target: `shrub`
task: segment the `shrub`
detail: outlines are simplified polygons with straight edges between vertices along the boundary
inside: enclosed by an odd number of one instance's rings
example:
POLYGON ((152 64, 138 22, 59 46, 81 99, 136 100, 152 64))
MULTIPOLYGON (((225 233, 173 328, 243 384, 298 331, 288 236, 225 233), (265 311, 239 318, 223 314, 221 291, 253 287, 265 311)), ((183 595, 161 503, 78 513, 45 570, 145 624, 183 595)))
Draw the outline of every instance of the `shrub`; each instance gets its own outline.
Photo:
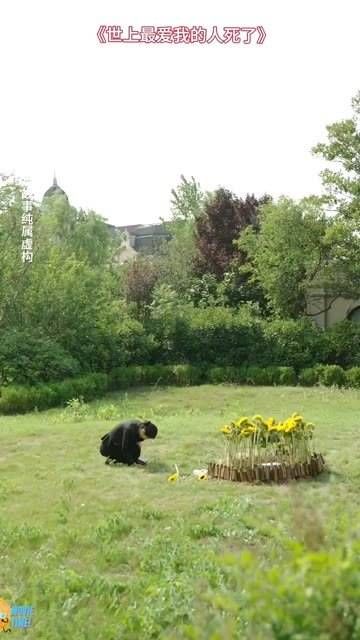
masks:
POLYGON ((346 381, 346 377, 345 372, 340 366, 336 365, 321 365, 317 368, 318 374, 318 378, 320 383, 326 386, 336 386, 341 387, 345 385, 346 381))
MULTIPOLYGON (((53 383, 30 386, 9 386, 1 388, 0 399, 0 414, 24 413, 36 408, 40 410, 63 405, 74 399, 83 398, 85 403, 102 396, 108 391, 123 389, 138 385, 158 384, 163 385, 198 385, 204 383, 228 383, 262 385, 294 385, 297 381, 295 370, 291 367, 279 367, 231 366, 223 367, 204 365, 200 366, 188 365, 148 365, 116 368, 111 374, 97 373, 53 383)), ((311 386, 319 382, 327 386, 349 386, 360 387, 360 368, 355 367, 346 371, 336 365, 317 365, 316 367, 303 369, 300 373, 298 379, 300 385, 311 386)))
POLYGON ((312 368, 307 368, 299 372, 298 381, 301 386, 313 386, 317 384, 319 379, 319 370, 314 367, 312 368))
POLYGON ((248 366, 246 373, 246 383, 256 385, 272 385, 272 380, 271 371, 267 368, 262 368, 254 366, 248 366))
POLYGON ((356 388, 360 388, 360 367, 352 367, 352 368, 345 371, 346 384, 347 386, 356 388))
POLYGON ((295 371, 293 367, 285 366, 280 366, 276 367, 272 367, 268 368, 271 378, 272 384, 276 385, 293 386, 297 384, 297 377, 295 371))
POLYGON ((102 396, 108 387, 108 377, 104 374, 91 374, 84 377, 71 380, 66 380, 60 383, 55 383, 48 385, 38 385, 31 387, 26 386, 10 387, 5 387, 1 389, 0 405, 0 413, 5 414, 10 414, 23 413, 36 409, 43 410, 55 406, 63 405, 74 398, 78 398, 82 396, 86 401, 102 396))
POLYGON ((296 371, 324 361, 325 348, 324 345, 324 333, 309 320, 276 320, 271 322, 263 321, 262 326, 266 343, 266 350, 265 359, 267 364, 293 367, 296 371))
POLYGON ((214 384, 234 382, 235 380, 235 373, 234 368, 230 367, 209 367, 206 373, 206 378, 207 382, 214 384))
POLYGON ((206 381, 213 383, 226 383, 241 384, 245 384, 247 379, 247 367, 243 366, 243 367, 228 366, 220 367, 210 367, 208 366, 206 370, 206 381))
POLYGON ((109 375, 110 379, 110 390, 124 389, 128 388, 135 385, 135 384, 139 384, 139 377, 140 379, 139 371, 141 370, 136 367, 118 367, 112 371, 109 375))
MULTIPOLYGON (((111 384, 114 389, 127 388, 141 382, 145 384, 189 384, 197 384, 204 379, 204 363, 208 362, 211 369, 208 379, 215 382, 247 382, 243 367, 261 367, 262 372, 249 371, 249 383, 270 384, 294 384, 294 374, 288 370, 282 374, 273 370, 272 374, 263 370, 269 367, 292 367, 297 374, 318 364, 338 365, 343 367, 360 366, 360 327, 346 320, 323 332, 308 320, 262 320, 241 310, 220 307, 195 309, 189 305, 177 305, 162 315, 151 317, 143 324, 133 318, 123 317, 107 331, 91 327, 85 336, 70 342, 67 335, 63 337, 63 345, 32 330, 18 331, 7 331, 0 336, 0 385, 37 385, 43 383, 52 383, 79 376, 80 372, 103 371, 111 373, 111 384), (187 374, 160 368, 160 366, 194 366, 187 374), (227 368, 223 378, 218 368, 227 368), (149 364, 158 369, 148 369, 149 364)), ((310 373, 302 374, 302 384, 309 384, 310 373)), ((69 395, 54 388, 54 394, 69 395)), ((75 396, 84 395, 80 389, 75 396)))
POLYGON ((238 384, 246 384, 247 368, 248 367, 244 366, 233 367, 234 371, 234 378, 233 382, 234 382, 238 384))
POLYGON ((164 365, 146 365, 141 368, 141 375, 140 382, 144 384, 155 384, 164 385, 170 383, 172 378, 172 368, 164 365))
POLYGON ((204 378, 204 370, 202 367, 185 364, 186 365, 176 365, 171 368, 172 378, 172 382, 178 385, 196 385, 201 384, 204 378))
POLYGON ((284 385, 293 386, 297 384, 297 376, 295 371, 293 367, 279 367, 280 371, 279 382, 280 385, 284 385))
POLYGON ((190 363, 196 366, 208 361, 213 367, 226 366, 238 367, 240 362, 245 366, 282 366, 293 367, 296 373, 303 369, 312 367, 319 363, 326 364, 338 364, 344 366, 360 363, 360 329, 347 321, 324 331, 319 328, 309 319, 291 320, 261 320, 237 310, 222 307, 206 308, 193 308, 189 305, 183 309, 175 309, 173 313, 158 320, 153 318, 147 326, 149 332, 154 334, 154 349, 151 356, 158 362, 167 363, 190 363))
POLYGON ((152 323, 158 343, 165 347, 165 354, 162 350, 159 356, 169 362, 185 362, 200 366, 205 362, 209 362, 214 366, 221 366, 228 365, 237 366, 239 362, 250 363, 258 361, 262 364, 265 345, 261 324, 259 320, 246 318, 230 309, 220 308, 194 309, 189 308, 186 314, 178 318, 172 318, 170 326, 152 323))
POLYGON ((13 386, 3 388, 1 392, 0 405, 0 411, 2 414, 25 413, 35 408, 35 398, 34 389, 27 387, 19 387, 13 386))
POLYGON ((13 330, 2 334, 0 344, 0 384, 35 384, 41 382, 60 380, 80 374, 80 367, 79 362, 57 343, 48 338, 29 331, 21 331, 13 330))
POLYGON ((220 598, 218 589, 215 585, 202 596, 204 605, 195 616, 194 626, 187 627, 188 635, 179 636, 201 640, 208 638, 229 638, 227 630, 231 629, 231 637, 247 640, 253 639, 282 640, 295 639, 354 640, 359 637, 360 627, 359 604, 360 592, 360 544, 356 541, 332 550, 308 551, 299 544, 293 546, 277 566, 266 564, 252 553, 246 551, 236 557, 235 554, 219 557, 217 562, 223 571, 223 584, 220 598))
POLYGON ((206 374, 206 381, 213 384, 222 383, 252 384, 257 385, 296 385, 297 378, 293 367, 266 367, 262 368, 253 366, 245 367, 230 367, 208 367, 206 374))
POLYGON ((88 406, 84 402, 82 395, 80 398, 74 398, 68 401, 65 411, 63 413, 63 417, 71 419, 72 421, 79 422, 87 418, 89 414, 89 410, 88 406))
POLYGON ((143 366, 118 368, 110 374, 111 383, 111 389, 121 389, 136 385, 158 384, 161 385, 176 384, 183 385, 200 384, 204 377, 204 368, 190 365, 145 365, 143 366))
POLYGON ((110 405, 99 406, 96 412, 96 418, 100 420, 112 420, 118 417, 119 413, 119 408, 113 404, 108 404, 110 405))
POLYGON ((125 319, 121 324, 118 329, 116 340, 119 347, 119 352, 121 355, 117 363, 111 363, 111 368, 122 364, 127 365, 135 364, 133 365, 143 364, 151 362, 156 345, 154 338, 150 333, 146 332, 145 327, 139 322, 133 319, 125 319))
POLYGON ((325 356, 324 362, 331 364, 336 364, 345 367, 356 366, 360 365, 360 325, 347 320, 336 324, 324 332, 325 356))
POLYGON ((35 387, 31 389, 31 393, 30 395, 32 404, 31 409, 35 407, 40 410, 44 410, 49 408, 58 406, 59 404, 58 395, 51 385, 42 384, 35 387))

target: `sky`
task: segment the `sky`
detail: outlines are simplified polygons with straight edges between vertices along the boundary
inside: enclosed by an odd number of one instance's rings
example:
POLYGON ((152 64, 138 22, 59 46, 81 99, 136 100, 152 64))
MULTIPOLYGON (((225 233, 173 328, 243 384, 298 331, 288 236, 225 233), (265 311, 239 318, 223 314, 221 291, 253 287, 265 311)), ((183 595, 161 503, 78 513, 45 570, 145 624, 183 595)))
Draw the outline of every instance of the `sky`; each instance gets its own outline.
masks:
POLYGON ((179 183, 181 174, 195 177, 205 191, 224 186, 242 198, 247 194, 299 197, 322 191, 319 173, 325 163, 311 155, 311 146, 326 139, 326 125, 351 116, 351 99, 360 88, 360 43, 359 32, 360 2, 356 0, 224 0, 218 1, 170 0, 0 0, 1 101, 0 173, 13 174, 28 181, 30 193, 39 201, 52 182, 55 168, 58 181, 74 206, 96 211, 114 225, 151 223, 170 216, 171 189, 179 183), (250 44, 157 44, 113 42, 100 43, 97 34, 100 25, 139 29, 143 26, 203 26, 210 33, 215 25, 222 36, 224 27, 263 27, 267 35, 263 44, 256 44, 257 33, 250 44))

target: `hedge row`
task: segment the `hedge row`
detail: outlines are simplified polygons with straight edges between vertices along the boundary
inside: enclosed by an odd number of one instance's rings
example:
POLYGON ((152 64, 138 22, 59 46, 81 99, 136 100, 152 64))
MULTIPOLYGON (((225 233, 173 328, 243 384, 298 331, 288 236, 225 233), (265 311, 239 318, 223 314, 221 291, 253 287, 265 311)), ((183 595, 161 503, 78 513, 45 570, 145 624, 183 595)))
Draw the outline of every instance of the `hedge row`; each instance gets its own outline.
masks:
POLYGON ((63 405, 69 400, 73 398, 82 396, 86 402, 106 394, 109 388, 109 384, 108 375, 99 373, 76 378, 69 379, 59 382, 29 386, 14 386, 2 387, 0 393, 0 414, 25 413, 35 409, 42 410, 63 405))
POLYGON ((188 365, 150 365, 125 367, 114 370, 109 376, 109 386, 110 390, 124 389, 138 385, 156 384, 163 385, 194 385, 210 383, 214 384, 227 383, 272 386, 293 386, 298 384, 302 386, 313 386, 318 385, 354 388, 360 388, 360 367, 354 367, 346 370, 338 365, 317 365, 311 368, 305 368, 297 374, 293 367, 285 366, 258 367, 254 366, 237 366, 188 365))
POLYGON ((71 399, 81 397, 88 401, 102 396, 108 391, 114 391, 140 385, 191 385, 227 383, 258 385, 283 385, 292 386, 298 384, 302 386, 318 385, 360 388, 360 366, 345 370, 336 365, 320 365, 302 370, 298 376, 292 367, 221 367, 205 365, 201 366, 183 365, 143 365, 118 368, 110 374, 91 374, 79 378, 69 379, 59 383, 43 384, 31 386, 13 386, 3 387, 0 391, 0 414, 8 414, 25 413, 34 409, 41 410, 64 405, 71 399))
POLYGON ((338 365, 346 369, 360 365, 360 325, 346 320, 324 331, 307 319, 291 320, 262 320, 231 309, 214 307, 203 309, 183 308, 160 319, 149 318, 143 324, 133 319, 123 318, 111 334, 93 332, 74 342, 70 342, 67 334, 55 341, 38 330, 29 329, 0 332, 0 385, 35 385, 63 380, 72 377, 85 376, 94 371, 110 374, 115 368, 128 366, 189 364, 199 367, 205 362, 221 367, 244 365, 260 367, 279 366, 293 367, 298 375, 302 369, 320 364, 338 365))
POLYGON ((249 366, 266 367, 271 365, 294 367, 297 373, 307 367, 312 367, 318 364, 337 365, 347 368, 360 365, 360 326, 349 321, 344 321, 324 331, 307 319, 293 320, 266 320, 244 318, 241 313, 236 313, 229 309, 213 308, 191 310, 182 317, 175 317, 167 321, 150 323, 147 329, 148 334, 154 336, 154 346, 147 358, 141 362, 133 359, 125 364, 165 364, 186 363, 199 366, 204 362, 210 362, 219 366, 235 366, 239 363, 249 366))

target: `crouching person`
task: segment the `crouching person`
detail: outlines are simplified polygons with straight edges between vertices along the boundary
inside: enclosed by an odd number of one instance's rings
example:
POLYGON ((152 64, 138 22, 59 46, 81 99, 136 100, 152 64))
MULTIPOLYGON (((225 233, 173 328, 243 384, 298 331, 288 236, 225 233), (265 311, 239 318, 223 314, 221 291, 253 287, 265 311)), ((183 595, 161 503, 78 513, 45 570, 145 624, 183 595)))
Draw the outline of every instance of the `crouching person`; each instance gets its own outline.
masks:
POLYGON ((121 423, 108 433, 101 437, 100 454, 107 458, 104 464, 123 463, 129 465, 138 464, 143 466, 147 463, 140 458, 141 450, 141 443, 147 439, 154 439, 157 435, 158 429, 151 421, 130 420, 121 423))

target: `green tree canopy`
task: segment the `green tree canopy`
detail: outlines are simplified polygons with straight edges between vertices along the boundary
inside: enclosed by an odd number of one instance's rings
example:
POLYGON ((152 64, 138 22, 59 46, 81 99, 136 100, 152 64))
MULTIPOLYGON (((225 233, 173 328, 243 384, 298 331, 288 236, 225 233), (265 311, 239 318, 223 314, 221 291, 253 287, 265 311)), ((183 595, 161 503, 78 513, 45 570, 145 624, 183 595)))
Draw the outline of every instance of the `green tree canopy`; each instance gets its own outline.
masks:
POLYGON ((247 252, 252 266, 252 276, 261 286, 272 310, 277 316, 295 318, 306 313, 307 297, 312 287, 322 288, 335 298, 340 295, 358 295, 360 291, 360 244, 354 235, 352 226, 339 219, 327 217, 323 200, 316 198, 307 198, 297 203, 288 198, 280 198, 278 202, 268 203, 262 207, 260 232, 256 233, 249 227, 238 241, 238 246, 247 252))
POLYGON ((313 148, 314 154, 321 157, 329 163, 330 167, 326 168, 321 174, 324 186, 329 197, 329 202, 335 205, 337 212, 348 218, 353 218, 359 221, 360 215, 360 91, 352 100, 353 116, 327 126, 327 132, 328 138, 327 142, 320 143, 313 148))

